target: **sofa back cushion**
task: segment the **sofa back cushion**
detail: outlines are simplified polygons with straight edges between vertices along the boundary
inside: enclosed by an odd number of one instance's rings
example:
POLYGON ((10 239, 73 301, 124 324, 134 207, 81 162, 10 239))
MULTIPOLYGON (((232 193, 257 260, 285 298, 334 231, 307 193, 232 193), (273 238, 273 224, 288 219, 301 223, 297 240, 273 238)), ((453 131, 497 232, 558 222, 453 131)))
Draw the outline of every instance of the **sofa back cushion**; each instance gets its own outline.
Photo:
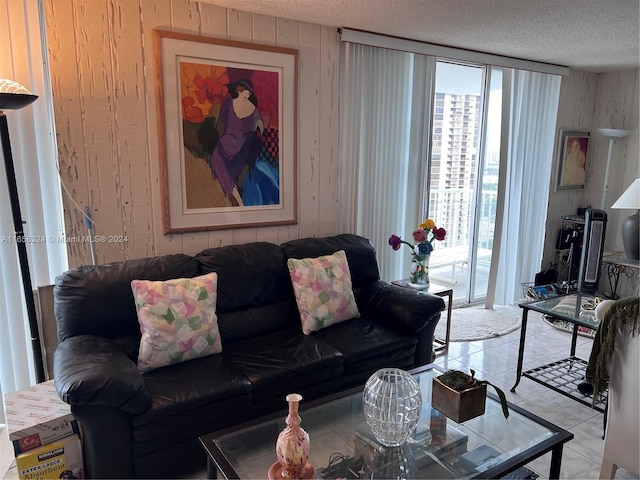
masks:
POLYGON ((379 271, 374 247, 368 239, 354 234, 342 234, 334 236, 321 238, 307 238, 288 241, 282 245, 286 258, 302 259, 307 258, 315 258, 320 256, 329 255, 341 250, 345 251, 351 275, 352 285, 354 290, 361 288, 379 279, 379 271))
POLYGON ((83 334, 96 335, 108 338, 119 338, 134 335, 141 336, 131 284, 132 279, 162 281, 174 278, 194 277, 199 273, 199 264, 193 257, 182 254, 175 254, 151 258, 139 259, 94 266, 83 266, 72 269, 56 277, 54 289, 54 311, 57 323, 58 341, 61 342, 70 337, 83 334))
POLYGON ((226 246, 204 250, 195 256, 201 267, 201 274, 213 272, 218 273, 218 286, 217 307, 219 328, 223 344, 242 339, 264 334, 299 324, 293 291, 284 254, 280 246, 265 242, 253 242, 247 244, 226 246))

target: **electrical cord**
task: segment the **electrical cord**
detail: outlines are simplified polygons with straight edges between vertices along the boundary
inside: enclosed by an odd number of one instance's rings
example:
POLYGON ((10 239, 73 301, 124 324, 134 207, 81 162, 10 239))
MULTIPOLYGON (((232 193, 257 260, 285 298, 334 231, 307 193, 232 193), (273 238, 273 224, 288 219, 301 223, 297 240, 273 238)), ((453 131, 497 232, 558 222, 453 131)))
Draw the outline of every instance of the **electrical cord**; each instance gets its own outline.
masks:
POLYGON ((360 478, 363 473, 364 461, 361 456, 358 460, 351 456, 346 456, 339 452, 335 452, 330 455, 327 467, 316 469, 321 479, 344 479, 351 478, 356 479, 360 478))
MULTIPOLYGON (((56 169, 61 186, 68 199, 77 211, 81 213, 84 221, 92 225, 96 237, 100 236, 102 237, 106 237, 104 231, 93 219, 90 214, 86 212, 84 208, 79 205, 72 196, 64 182, 61 173, 59 159, 56 155, 56 169)), ((123 246, 123 242, 110 242, 111 245, 115 245, 124 255, 125 260, 129 260, 129 255, 123 246)), ((87 244, 90 250, 92 247, 91 242, 83 242, 87 244)))

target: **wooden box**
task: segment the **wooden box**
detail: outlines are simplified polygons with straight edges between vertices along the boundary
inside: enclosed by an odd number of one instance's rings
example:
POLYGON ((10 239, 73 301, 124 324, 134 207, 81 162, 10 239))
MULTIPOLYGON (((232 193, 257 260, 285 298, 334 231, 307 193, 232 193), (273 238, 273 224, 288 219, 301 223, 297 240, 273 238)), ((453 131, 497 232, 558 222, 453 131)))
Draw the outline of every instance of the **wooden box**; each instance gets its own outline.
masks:
POLYGON ((486 393, 486 384, 481 385, 461 391, 457 391, 443 384, 438 377, 433 378, 432 397, 432 407, 436 409, 455 422, 460 423, 481 415, 485 413, 486 393))

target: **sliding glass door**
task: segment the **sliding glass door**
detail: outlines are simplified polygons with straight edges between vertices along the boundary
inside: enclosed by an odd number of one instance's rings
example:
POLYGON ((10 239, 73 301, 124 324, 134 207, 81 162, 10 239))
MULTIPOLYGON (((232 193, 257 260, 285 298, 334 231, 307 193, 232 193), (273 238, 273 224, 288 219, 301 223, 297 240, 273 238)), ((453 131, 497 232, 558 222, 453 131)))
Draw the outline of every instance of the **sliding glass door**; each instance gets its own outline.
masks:
POLYGON ((500 115, 499 93, 486 86, 496 84, 495 79, 490 82, 486 81, 486 69, 480 66, 468 65, 437 61, 431 150, 428 179, 428 216, 447 230, 446 240, 437 243, 430 261, 430 278, 434 282, 453 286, 455 303, 465 303, 481 301, 486 295, 493 240, 497 193, 500 133, 499 123, 500 115), (498 121, 488 121, 489 117, 498 121))

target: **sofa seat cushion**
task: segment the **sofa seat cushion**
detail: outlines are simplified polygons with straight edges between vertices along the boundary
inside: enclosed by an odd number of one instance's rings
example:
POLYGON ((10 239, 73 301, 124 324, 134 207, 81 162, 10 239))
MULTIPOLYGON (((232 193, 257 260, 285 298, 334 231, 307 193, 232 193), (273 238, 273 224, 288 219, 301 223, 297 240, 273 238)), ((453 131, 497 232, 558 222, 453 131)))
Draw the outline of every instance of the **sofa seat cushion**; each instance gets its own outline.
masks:
POLYGON ((381 322, 365 316, 358 319, 349 320, 338 325, 332 326, 314 333, 313 337, 319 338, 336 348, 344 357, 344 374, 370 370, 376 368, 405 364, 407 359, 409 366, 412 362, 418 341, 418 337, 403 334, 381 322))
MULTIPOLYGON (((193 409, 180 411, 162 417, 153 422, 140 425, 134 422, 133 428, 134 446, 134 457, 141 457, 167 449, 173 450, 178 445, 183 442, 190 441, 213 431, 243 422, 251 418, 252 406, 250 393, 246 393, 235 397, 228 397, 193 409)), ((163 475, 159 478, 182 478, 180 477, 167 477, 163 475)), ((198 444, 193 448, 201 448, 198 444)), ((154 477, 158 478, 157 472, 154 477)))
POLYGON ((143 414, 131 417, 136 457, 146 455, 189 439, 198 437, 218 428, 245 420, 252 404, 251 384, 245 375, 235 367, 223 353, 212 355, 160 368, 144 374, 144 380, 152 398, 152 407, 143 414))
POLYGON ((288 329, 260 337, 232 344, 225 348, 225 352, 230 356, 234 365, 244 373, 252 384, 253 398, 255 403, 292 393, 303 387, 341 375, 343 370, 343 358, 340 352, 319 338, 303 335, 299 329, 288 329))
POLYGON ((161 418, 189 411, 205 405, 229 398, 242 398, 245 394, 250 400, 251 392, 251 385, 244 373, 234 366, 224 353, 220 353, 160 368, 144 374, 144 380, 152 399, 152 407, 142 415, 132 417, 132 422, 136 426, 154 422, 161 418))

